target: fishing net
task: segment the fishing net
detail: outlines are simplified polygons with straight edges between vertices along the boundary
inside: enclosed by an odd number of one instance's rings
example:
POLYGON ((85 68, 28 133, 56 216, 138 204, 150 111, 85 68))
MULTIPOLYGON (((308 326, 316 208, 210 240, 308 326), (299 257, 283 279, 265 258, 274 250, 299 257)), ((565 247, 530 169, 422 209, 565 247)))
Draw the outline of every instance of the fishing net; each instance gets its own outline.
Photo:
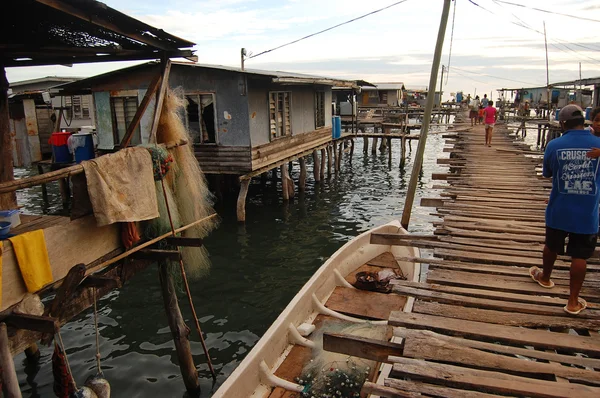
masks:
MULTIPOLYGON (((185 111, 185 101, 181 90, 167 90, 156 134, 157 143, 175 143, 183 140, 187 141, 188 145, 179 146, 168 150, 174 160, 170 166, 171 170, 165 177, 165 188, 170 187, 174 201, 168 198, 171 211, 176 207, 180 224, 185 225, 206 217, 215 212, 212 208, 213 199, 208 187, 205 177, 200 168, 194 153, 192 141, 183 123, 181 116, 185 111)), ((207 274, 210 268, 210 262, 208 254, 204 246, 200 247, 188 247, 182 248, 182 255, 188 276, 192 278, 197 278, 207 274)), ((214 218, 211 220, 197 225, 182 232, 184 237, 202 238, 206 237, 210 231, 216 227, 218 221, 214 218)), ((167 213, 161 213, 161 218, 167 213)))
POLYGON ((376 362, 327 351, 323 349, 323 333, 327 332, 379 339, 384 339, 387 333, 387 327, 369 323, 359 324, 350 324, 337 321, 329 321, 323 323, 322 327, 318 329, 312 339, 316 343, 312 351, 312 357, 310 361, 304 368, 301 375, 295 382, 305 387, 302 396, 312 398, 319 398, 360 397, 360 391, 376 362))

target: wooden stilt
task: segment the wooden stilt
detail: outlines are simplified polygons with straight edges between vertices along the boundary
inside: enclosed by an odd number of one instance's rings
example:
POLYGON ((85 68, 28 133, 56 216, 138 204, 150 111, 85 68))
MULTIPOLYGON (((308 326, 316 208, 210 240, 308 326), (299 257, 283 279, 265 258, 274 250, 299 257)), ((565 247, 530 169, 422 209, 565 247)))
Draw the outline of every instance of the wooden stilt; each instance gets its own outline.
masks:
POLYGON ((343 155, 344 147, 344 146, 341 142, 338 149, 338 155, 336 161, 336 171, 339 172, 341 171, 341 163, 343 155))
POLYGON ((336 173, 337 172, 338 156, 338 143, 335 141, 334 140, 332 149, 333 153, 333 169, 336 173))
POLYGON ((542 128, 541 124, 538 124, 538 128, 537 141, 537 145, 539 148, 541 140, 542 128))
POLYGON ((392 164, 392 145, 391 138, 387 138, 388 157, 388 167, 391 168, 392 164))
POLYGON ((352 161, 354 150, 355 146, 354 139, 350 139, 350 161, 352 161))
POLYGON ((405 165, 406 153, 406 140, 405 136, 402 136, 401 141, 401 153, 400 166, 402 169, 405 165))
POLYGON ((59 189, 62 201, 63 208, 68 208, 68 206, 70 198, 70 189, 69 185, 68 180, 67 178, 62 178, 57 181, 59 186, 59 189))
POLYGON ((332 174, 332 160, 333 162, 332 155, 332 148, 330 144, 328 147, 327 145, 327 178, 330 179, 332 174))
POLYGON ((288 162, 288 176, 291 176, 293 172, 293 164, 290 160, 290 162, 288 162))
MULTIPOLYGON (((379 150, 384 152, 387 147, 387 139, 383 137, 382 137, 380 141, 381 141, 380 143, 379 150)), ((384 131, 385 133, 385 130, 384 131)))
POLYGON ((36 343, 32 344, 32 345, 25 349, 25 353, 27 360, 31 363, 37 363, 41 355, 39 348, 36 343))
POLYGON ((363 145, 363 151, 365 154, 368 153, 369 141, 367 136, 363 137, 364 144, 363 145))
POLYGON ((321 149, 320 170, 320 181, 323 181, 325 177, 325 173, 326 155, 326 151, 323 147, 323 149, 321 149))
POLYGON ((263 172, 265 173, 261 173, 260 178, 261 186, 264 190, 264 186, 265 188, 268 177, 268 172, 263 172))
POLYGON ((321 181, 320 176, 320 162, 317 151, 316 150, 312 152, 313 160, 313 174, 315 182, 319 182, 321 181))
POLYGON ((5 323, 0 323, 0 369, 3 371, 1 376, 3 389, 6 394, 5 398, 18 398, 22 397, 20 389, 12 355, 10 350, 9 341, 7 333, 7 328, 5 323))
POLYGON ((289 198, 289 190, 287 185, 288 183, 287 173, 287 169, 285 164, 282 164, 280 167, 281 180, 282 192, 283 200, 288 202, 289 198))
POLYGON ((246 208, 245 210, 246 202, 246 197, 248 192, 249 186, 251 179, 246 179, 241 182, 240 189, 237 201, 237 222, 246 222, 246 208))
POLYGON ((300 158, 299 160, 300 168, 300 174, 298 184, 299 193, 305 191, 306 177, 306 163, 304 158, 300 158))
POLYGON ((188 393, 192 396, 197 396, 200 391, 200 387, 198 375, 192 355, 189 338, 190 330, 184 322, 178 302, 173 280, 170 270, 171 266, 170 262, 164 262, 159 265, 159 276, 167 320, 173 337, 179 365, 184 383, 188 393))
POLYGON ((276 167, 271 170, 272 175, 271 175, 273 186, 277 187, 276 186, 278 181, 277 168, 278 167, 276 167))
MULTIPOLYGON (((42 197, 45 204, 48 205, 49 202, 48 199, 47 185, 44 183, 45 184, 41 184, 42 192, 42 197)), ((44 172, 42 164, 38 163, 37 165, 38 173, 39 175, 44 174, 44 172)), ((59 130, 54 130, 57 131, 59 130)))
MULTIPOLYGON (((9 85, 6 76, 4 67, 0 65, 0 183, 14 180, 13 170, 12 145, 9 122, 9 118, 8 97, 7 92, 9 85)), ((15 191, 10 193, 0 194, 0 210, 13 209, 17 208, 16 197, 15 191)))
POLYGON ((375 154, 377 149, 377 137, 373 137, 373 141, 371 151, 372 154, 375 154))
MULTIPOLYGON (((291 177, 291 171, 290 173, 286 175, 289 198, 294 198, 295 194, 295 185, 293 180, 291 177)), ((288 170, 292 170, 292 162, 288 162, 288 170)))

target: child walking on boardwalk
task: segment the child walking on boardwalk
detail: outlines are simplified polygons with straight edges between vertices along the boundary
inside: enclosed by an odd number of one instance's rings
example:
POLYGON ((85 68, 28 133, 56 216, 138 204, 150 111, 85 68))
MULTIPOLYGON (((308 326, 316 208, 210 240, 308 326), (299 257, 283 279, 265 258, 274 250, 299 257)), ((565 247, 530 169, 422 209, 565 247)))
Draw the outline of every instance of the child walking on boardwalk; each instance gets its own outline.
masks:
POLYGON ((551 141, 546 147, 543 163, 543 177, 552 178, 552 188, 546 211, 546 228, 545 245, 543 251, 543 271, 535 266, 530 268, 529 272, 532 279, 544 288, 551 288, 555 285, 550 278, 558 253, 564 253, 565 239, 568 235, 567 255, 571 256, 570 279, 570 294, 567 304, 564 308, 565 312, 576 315, 587 307, 587 302, 579 296, 585 277, 588 259, 594 252, 598 236, 600 188, 600 173, 598 173, 598 159, 591 159, 585 155, 593 147, 600 148, 600 138, 594 136, 584 129, 584 113, 579 106, 571 104, 562 108, 558 117, 563 132, 562 136, 551 141))
POLYGON ((478 124, 482 124, 484 120, 484 107, 482 104, 479 108, 478 115, 478 124))
POLYGON ((483 111, 485 119, 485 145, 491 146, 492 137, 493 129, 497 120, 497 111, 493 104, 490 100, 487 107, 483 111))

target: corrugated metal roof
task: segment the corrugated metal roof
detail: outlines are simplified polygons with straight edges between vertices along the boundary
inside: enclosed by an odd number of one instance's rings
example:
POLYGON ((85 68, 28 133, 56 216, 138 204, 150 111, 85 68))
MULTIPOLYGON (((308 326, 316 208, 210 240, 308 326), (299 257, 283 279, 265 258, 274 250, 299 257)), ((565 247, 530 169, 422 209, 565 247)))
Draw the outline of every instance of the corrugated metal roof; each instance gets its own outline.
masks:
POLYGON ((374 87, 363 87, 363 90, 367 91, 372 90, 403 90, 404 88, 404 83, 400 82, 383 82, 381 83, 373 83, 374 87))

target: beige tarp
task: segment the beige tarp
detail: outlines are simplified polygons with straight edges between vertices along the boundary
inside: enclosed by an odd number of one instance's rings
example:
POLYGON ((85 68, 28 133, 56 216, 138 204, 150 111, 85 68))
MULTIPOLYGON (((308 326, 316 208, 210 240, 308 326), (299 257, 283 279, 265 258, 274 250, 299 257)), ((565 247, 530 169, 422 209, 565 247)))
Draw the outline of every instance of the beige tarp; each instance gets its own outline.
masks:
POLYGON ((121 150, 113 154, 105 155, 93 160, 82 162, 85 172, 88 190, 93 210, 98 226, 102 226, 118 222, 128 222, 152 219, 159 216, 153 173, 152 157, 147 149, 140 147, 134 147, 121 150))

